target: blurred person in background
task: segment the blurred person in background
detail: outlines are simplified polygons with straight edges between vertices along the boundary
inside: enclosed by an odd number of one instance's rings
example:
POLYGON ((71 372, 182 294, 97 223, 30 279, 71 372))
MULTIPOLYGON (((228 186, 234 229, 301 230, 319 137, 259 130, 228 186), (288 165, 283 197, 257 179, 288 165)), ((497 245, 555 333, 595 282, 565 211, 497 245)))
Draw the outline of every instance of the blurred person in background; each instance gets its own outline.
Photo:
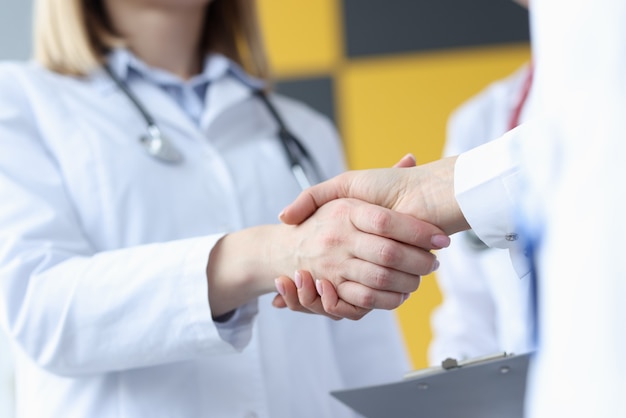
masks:
MULTIPOLYGON (((488 247, 470 230, 457 234, 449 247, 438 252, 441 266, 436 275, 437 281, 442 294, 442 304, 436 308, 431 319, 433 331, 433 339, 429 348, 429 360, 434 366, 449 357, 460 360, 499 353, 526 353, 532 350, 530 327, 529 277, 520 277, 512 264, 509 250, 488 247)), ((533 71, 531 63, 527 63, 505 79, 497 81, 459 107, 449 118, 444 156, 455 156, 497 138, 525 121, 529 113, 533 71)), ((528 0, 517 0, 519 4, 527 8, 528 0)))

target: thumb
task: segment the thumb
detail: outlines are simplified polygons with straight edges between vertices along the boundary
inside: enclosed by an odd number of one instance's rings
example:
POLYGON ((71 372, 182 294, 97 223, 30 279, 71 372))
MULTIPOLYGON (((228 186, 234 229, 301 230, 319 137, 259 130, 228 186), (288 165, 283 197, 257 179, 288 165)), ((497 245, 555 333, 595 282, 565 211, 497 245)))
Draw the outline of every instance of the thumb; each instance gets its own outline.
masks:
POLYGON ((346 172, 326 181, 313 186, 303 191, 294 201, 281 211, 278 217, 281 222, 291 225, 296 225, 301 223, 314 213, 319 207, 332 200, 345 197, 349 197, 347 191, 351 182, 350 172, 346 172))
MULTIPOLYGON (((333 178, 304 190, 294 201, 281 211, 278 217, 281 222, 291 225, 297 225, 303 222, 315 212, 319 207, 332 200, 347 197, 360 197, 350 193, 350 188, 353 182, 354 172, 348 171, 333 178)), ((416 166, 416 158, 409 153, 402 158, 394 167, 407 168, 416 166)))
POLYGON ((409 153, 408 153, 399 161, 392 167, 397 168, 401 168, 414 167, 416 164, 416 159, 413 154, 409 153))

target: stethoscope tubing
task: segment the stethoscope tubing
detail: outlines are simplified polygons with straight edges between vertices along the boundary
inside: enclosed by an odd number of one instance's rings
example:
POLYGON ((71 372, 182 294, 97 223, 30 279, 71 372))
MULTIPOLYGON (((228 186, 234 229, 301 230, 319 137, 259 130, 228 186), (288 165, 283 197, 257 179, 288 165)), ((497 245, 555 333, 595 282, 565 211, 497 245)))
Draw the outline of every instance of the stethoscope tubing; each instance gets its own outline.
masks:
MULTIPOLYGON (((319 170, 307 150, 297 138, 287 127, 283 119, 273 104, 269 99, 264 89, 252 89, 254 95, 261 100, 278 126, 278 136, 287 157, 293 175, 302 190, 310 187, 313 183, 307 174, 302 162, 306 160, 315 174, 319 179, 319 170)), ((147 125, 147 135, 141 137, 140 141, 146 148, 149 155, 163 162, 176 164, 181 163, 183 159, 182 155, 163 135, 155 119, 131 90, 113 71, 106 63, 103 68, 109 76, 137 110, 147 125)))
POLYGON ((265 91, 261 89, 254 90, 254 93, 264 104, 276 122, 279 129, 277 133, 289 162, 292 173, 299 184, 302 190, 306 189, 312 185, 306 174, 304 168, 300 162, 303 158, 307 160, 313 165, 313 160, 306 149, 301 143, 287 127, 274 105, 270 101, 265 91))

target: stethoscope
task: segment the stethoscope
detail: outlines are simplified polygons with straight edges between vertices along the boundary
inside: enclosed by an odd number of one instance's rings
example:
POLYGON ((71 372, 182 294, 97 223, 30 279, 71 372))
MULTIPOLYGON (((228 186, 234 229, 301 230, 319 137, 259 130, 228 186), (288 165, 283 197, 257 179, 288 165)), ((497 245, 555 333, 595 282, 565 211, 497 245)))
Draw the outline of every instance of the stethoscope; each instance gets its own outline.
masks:
MULTIPOLYGON (((274 105, 272 104, 264 90, 252 88, 253 94, 261 100, 266 107, 278 126, 278 136, 288 159, 289 164, 294 177, 303 190, 320 180, 319 170, 307 150, 297 138, 287 127, 274 105), (304 162, 308 162, 308 166, 314 175, 312 179, 304 169, 304 162)), ((136 96, 120 78, 114 73, 108 65, 104 65, 105 71, 140 113, 147 126, 146 133, 140 136, 139 141, 151 157, 168 164, 181 164, 184 159, 183 154, 163 135, 154 118, 136 96)))

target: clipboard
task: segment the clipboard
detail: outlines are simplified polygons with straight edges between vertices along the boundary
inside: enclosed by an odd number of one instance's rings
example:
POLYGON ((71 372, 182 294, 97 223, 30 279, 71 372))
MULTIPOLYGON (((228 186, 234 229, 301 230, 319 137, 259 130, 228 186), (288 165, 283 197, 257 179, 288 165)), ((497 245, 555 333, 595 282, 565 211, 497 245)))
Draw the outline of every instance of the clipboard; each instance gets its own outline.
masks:
POLYGON ((503 353, 460 362, 449 358, 439 366, 410 372, 400 381, 394 383, 330 392, 333 396, 357 412, 368 418, 413 418, 417 417, 432 418, 523 418, 527 370, 532 353, 517 355, 503 353))

